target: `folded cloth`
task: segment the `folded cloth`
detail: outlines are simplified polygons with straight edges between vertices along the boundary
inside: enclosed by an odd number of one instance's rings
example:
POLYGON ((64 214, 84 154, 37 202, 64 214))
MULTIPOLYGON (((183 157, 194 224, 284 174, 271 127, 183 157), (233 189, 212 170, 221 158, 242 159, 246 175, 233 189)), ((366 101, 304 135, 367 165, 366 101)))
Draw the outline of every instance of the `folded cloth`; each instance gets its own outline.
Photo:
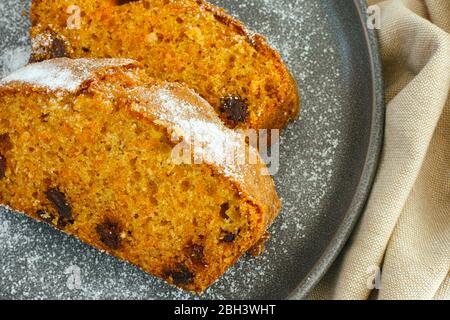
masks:
POLYGON ((387 109, 384 147, 378 173, 365 211, 352 237, 341 255, 324 278, 310 295, 309 299, 450 299, 450 93, 450 0, 393 0, 381 2, 372 0, 368 3, 379 7, 381 27, 378 31, 384 70, 387 109))

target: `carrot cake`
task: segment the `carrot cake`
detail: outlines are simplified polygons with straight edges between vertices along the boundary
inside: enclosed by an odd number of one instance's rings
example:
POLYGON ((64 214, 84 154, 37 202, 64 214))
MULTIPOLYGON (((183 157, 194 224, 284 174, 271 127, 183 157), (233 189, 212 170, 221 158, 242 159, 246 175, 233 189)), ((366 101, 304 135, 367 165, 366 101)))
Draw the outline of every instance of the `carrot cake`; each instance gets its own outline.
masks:
POLYGON ((208 102, 183 85, 151 79, 132 59, 78 59, 59 58, 29 65, 0 81, 0 203, 47 223, 91 245, 127 261, 172 284, 199 293, 207 288, 244 254, 266 237, 266 230, 281 209, 273 181, 255 149, 247 145, 242 135, 224 126, 208 102), (240 150, 257 161, 238 161, 235 150, 240 150))
POLYGON ((222 120, 231 128, 282 129, 299 114, 299 98, 296 83, 278 53, 270 47, 262 36, 249 32, 242 23, 227 15, 225 11, 202 0, 147 0, 129 1, 107 0, 57 0, 53 1, 33 0, 31 12, 32 29, 31 34, 33 50, 32 62, 61 57, 80 58, 131 58, 141 62, 147 75, 161 80, 184 83, 197 92, 212 105, 222 120))

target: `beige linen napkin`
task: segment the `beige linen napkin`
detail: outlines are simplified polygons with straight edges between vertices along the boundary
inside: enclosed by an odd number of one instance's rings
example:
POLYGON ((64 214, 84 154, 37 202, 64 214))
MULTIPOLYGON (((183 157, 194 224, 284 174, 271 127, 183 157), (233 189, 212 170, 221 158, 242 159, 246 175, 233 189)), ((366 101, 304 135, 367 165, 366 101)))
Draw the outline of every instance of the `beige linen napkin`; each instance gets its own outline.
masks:
POLYGON ((378 5, 381 13, 381 28, 379 32, 384 71, 387 107, 384 148, 378 173, 367 207, 348 245, 326 276, 311 294, 309 299, 364 299, 375 297, 382 299, 450 299, 450 79, 450 0, 392 0, 388 1, 369 1, 369 5, 378 5))

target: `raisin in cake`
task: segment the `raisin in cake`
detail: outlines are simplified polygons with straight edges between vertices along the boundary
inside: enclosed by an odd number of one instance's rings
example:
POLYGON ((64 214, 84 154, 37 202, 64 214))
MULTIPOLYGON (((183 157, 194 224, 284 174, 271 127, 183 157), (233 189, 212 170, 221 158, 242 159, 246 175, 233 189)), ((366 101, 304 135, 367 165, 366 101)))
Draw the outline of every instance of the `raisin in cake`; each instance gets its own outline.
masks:
POLYGON ((270 48, 262 36, 248 32, 242 24, 229 16, 221 9, 200 0, 149 0, 129 1, 107 0, 59 0, 53 1, 33 0, 31 15, 33 27, 31 33, 33 48, 33 61, 60 57, 83 58, 132 58, 142 63, 148 76, 172 82, 184 82, 209 102, 230 128, 283 129, 291 119, 297 118, 299 111, 299 98, 296 84, 277 52, 270 48))
POLYGON ((96 247, 128 261, 150 273, 188 290, 200 292, 209 286, 246 252, 258 243, 281 208, 273 182, 255 149, 246 145, 244 136, 224 126, 208 103, 183 85, 166 83, 148 78, 131 59, 72 59, 62 58, 29 65, 0 81, 0 203, 43 221, 96 247), (248 160, 239 159, 237 150, 249 156, 248 160))

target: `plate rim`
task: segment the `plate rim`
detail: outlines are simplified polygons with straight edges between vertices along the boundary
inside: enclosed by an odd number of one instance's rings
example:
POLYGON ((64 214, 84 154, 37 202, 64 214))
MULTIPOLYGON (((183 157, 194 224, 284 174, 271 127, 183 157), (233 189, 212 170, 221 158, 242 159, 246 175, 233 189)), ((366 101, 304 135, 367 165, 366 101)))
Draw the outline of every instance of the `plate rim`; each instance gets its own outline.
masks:
POLYGON ((308 295, 324 276, 343 249, 345 245, 350 237, 364 210, 372 188, 378 168, 382 149, 384 134, 385 110, 383 72, 380 52, 379 47, 378 36, 375 30, 369 29, 366 23, 368 17, 366 0, 352 0, 358 12, 360 22, 363 27, 364 36, 369 53, 373 95, 372 98, 372 119, 368 149, 364 166, 359 182, 348 210, 345 214, 341 224, 324 252, 307 275, 293 291, 288 295, 287 299, 293 300, 298 299, 306 299, 308 295))

